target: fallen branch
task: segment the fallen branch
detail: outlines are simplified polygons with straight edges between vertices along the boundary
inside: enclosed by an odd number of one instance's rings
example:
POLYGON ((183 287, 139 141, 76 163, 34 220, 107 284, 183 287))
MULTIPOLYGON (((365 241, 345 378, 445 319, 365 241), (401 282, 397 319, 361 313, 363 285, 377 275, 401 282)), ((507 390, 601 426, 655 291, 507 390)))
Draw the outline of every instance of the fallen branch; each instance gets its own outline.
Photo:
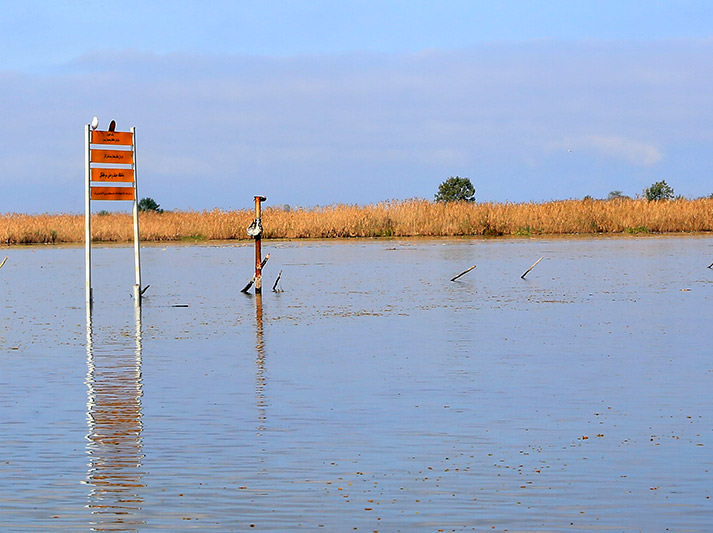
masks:
POLYGON ((253 284, 254 283, 255 277, 253 276, 249 281, 241 290, 241 292, 246 293, 247 293, 253 284))
MULTIPOLYGON (((247 293, 255 281, 255 277, 253 274, 253 276, 243 289, 240 292, 247 293)), ((261 269, 264 267, 268 260, 270 256, 270 254, 266 254, 268 255, 262 260, 261 265, 261 269)))
POLYGON ((523 279, 525 279, 525 277, 541 260, 545 258, 544 257, 540 257, 532 266, 525 271, 521 277, 523 279))
POLYGON ((474 265, 450 279, 452 280, 449 281, 455 281, 462 276, 467 273, 471 271, 476 268, 476 265, 474 265))

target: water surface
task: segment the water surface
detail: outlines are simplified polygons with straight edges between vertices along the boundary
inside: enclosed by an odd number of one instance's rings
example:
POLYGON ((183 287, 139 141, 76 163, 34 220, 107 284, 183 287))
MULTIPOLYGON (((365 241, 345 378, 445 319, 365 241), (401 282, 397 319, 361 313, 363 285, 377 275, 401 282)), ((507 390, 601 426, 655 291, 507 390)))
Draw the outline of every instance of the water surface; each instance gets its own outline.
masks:
POLYGON ((128 247, 102 247, 94 250, 94 307, 89 315, 84 306, 83 248, 7 248, 8 261, 0 273, 0 526, 4 530, 305 530, 358 531, 577 530, 709 530, 712 521, 713 351, 709 343, 713 306, 713 237, 669 237, 624 239, 481 240, 477 239, 264 242, 265 253, 270 253, 262 298, 239 292, 250 276, 253 250, 247 245, 149 246, 142 248, 143 282, 150 285, 140 314, 131 300, 132 250, 128 247), (455 282, 448 279, 474 264, 478 267, 455 282), (538 257, 545 257, 523 280, 519 277, 538 257), (270 291, 279 270, 283 292, 270 291))

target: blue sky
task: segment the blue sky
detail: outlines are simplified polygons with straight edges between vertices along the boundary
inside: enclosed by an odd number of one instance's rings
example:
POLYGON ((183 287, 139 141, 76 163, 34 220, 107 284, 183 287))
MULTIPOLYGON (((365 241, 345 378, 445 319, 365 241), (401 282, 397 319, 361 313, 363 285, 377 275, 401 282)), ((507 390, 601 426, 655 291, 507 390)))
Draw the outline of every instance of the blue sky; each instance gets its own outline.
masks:
MULTIPOLYGON (((526 201, 605 196, 613 189, 632 195, 663 178, 680 194, 691 197, 713 194, 713 73, 713 3, 700 1, 597 2, 563 1, 540 2, 410 1, 212 2, 0 2, 0 118, 0 212, 81 212, 83 208, 83 125, 97 114, 103 127, 114 118, 120 130, 137 127, 139 191, 169 209, 249 208, 253 194, 265 194, 272 205, 306 206, 433 197, 439 183, 451 175, 467 176, 475 184, 477 201, 526 201)), ((93 207, 124 209, 125 203, 96 203, 93 207)))

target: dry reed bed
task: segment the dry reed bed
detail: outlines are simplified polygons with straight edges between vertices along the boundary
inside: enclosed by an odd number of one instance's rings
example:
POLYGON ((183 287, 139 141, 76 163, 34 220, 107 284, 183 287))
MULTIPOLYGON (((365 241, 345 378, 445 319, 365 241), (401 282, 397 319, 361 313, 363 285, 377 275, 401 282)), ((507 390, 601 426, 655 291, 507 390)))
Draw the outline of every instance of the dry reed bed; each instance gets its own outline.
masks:
MULTIPOLYGON (((266 207, 263 212, 264 238, 318 238, 501 235, 535 235, 558 234, 701 232, 713 231, 713 199, 683 200, 652 202, 640 199, 607 201, 591 200, 570 200, 541 203, 435 203, 423 200, 396 201, 364 206, 346 205, 290 210, 266 207)), ((224 211, 217 210, 198 212, 140 213, 141 240, 146 241, 214 240, 247 239, 246 228, 252 220, 252 210, 224 211)), ((52 214, 34 215, 0 214, 0 243, 12 244, 84 242, 84 215, 52 214)), ((92 215, 92 239, 98 242, 126 242, 132 239, 131 215, 126 213, 92 215)))

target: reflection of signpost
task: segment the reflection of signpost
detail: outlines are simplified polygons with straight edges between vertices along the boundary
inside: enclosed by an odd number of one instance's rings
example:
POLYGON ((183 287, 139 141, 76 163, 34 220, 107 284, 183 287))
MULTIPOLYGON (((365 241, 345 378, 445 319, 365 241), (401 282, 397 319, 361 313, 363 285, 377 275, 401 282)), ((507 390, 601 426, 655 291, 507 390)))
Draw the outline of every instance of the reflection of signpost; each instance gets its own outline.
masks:
POLYGON ((143 395, 142 368, 141 307, 135 306, 134 311, 135 334, 126 336, 111 331, 112 343, 104 342, 106 336, 100 335, 98 340, 92 325, 92 310, 88 306, 86 311, 87 391, 87 412, 88 432, 86 440, 86 449, 88 456, 88 470, 86 480, 89 490, 87 507, 91 513, 91 531, 140 531, 147 522, 142 514, 145 486, 143 466, 144 454, 142 443, 143 420, 141 399, 143 395), (122 337, 125 342, 114 343, 116 336, 122 337))
POLYGON ((100 131, 92 129, 88 123, 85 127, 85 267, 86 273, 85 288, 87 305, 91 307, 92 299, 91 272, 91 201, 112 201, 121 200, 133 202, 133 208, 135 283, 133 290, 135 304, 140 306, 142 293, 141 286, 139 231, 138 220, 138 201, 136 173, 136 150, 135 127, 128 132, 100 131), (110 182, 118 185, 106 186, 93 184, 93 183, 110 182))

